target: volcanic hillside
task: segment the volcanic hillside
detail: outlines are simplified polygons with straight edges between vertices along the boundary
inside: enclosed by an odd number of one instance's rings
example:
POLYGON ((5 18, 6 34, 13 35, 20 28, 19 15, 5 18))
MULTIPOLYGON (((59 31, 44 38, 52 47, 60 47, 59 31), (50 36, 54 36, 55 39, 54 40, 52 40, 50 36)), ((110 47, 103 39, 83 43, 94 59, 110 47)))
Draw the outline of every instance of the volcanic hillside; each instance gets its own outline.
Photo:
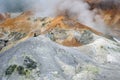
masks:
POLYGON ((101 15, 101 16, 104 21, 108 26, 109 29, 110 27, 110 31, 111 30, 109 34, 117 37, 120 37, 120 14, 119 16, 120 12, 120 1, 118 0, 86 0, 86 2, 90 5, 90 9, 93 10, 97 10, 97 14, 101 15))

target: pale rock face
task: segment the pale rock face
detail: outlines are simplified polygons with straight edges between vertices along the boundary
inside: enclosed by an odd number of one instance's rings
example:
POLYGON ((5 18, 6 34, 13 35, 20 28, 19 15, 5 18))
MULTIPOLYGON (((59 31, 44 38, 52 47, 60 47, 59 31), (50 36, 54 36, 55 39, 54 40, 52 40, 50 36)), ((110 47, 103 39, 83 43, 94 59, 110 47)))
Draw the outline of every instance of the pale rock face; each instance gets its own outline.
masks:
POLYGON ((52 41, 48 38, 43 35, 39 36, 30 38, 30 39, 16 45, 12 48, 0 54, 0 80, 119 80, 120 78, 120 59, 120 46, 119 44, 115 42, 102 37, 98 37, 95 41, 89 44, 79 47, 66 47, 56 43, 52 41))

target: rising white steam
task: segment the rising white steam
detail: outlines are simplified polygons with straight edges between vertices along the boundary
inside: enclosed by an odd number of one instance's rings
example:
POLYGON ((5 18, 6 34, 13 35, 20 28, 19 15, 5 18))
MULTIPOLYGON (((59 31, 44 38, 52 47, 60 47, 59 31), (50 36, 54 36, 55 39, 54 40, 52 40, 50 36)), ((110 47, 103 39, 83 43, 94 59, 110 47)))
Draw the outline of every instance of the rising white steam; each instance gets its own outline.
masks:
POLYGON ((105 26, 104 22, 98 14, 96 14, 96 10, 90 10, 89 11, 90 7, 84 0, 0 0, 0 12, 15 12, 24 11, 31 10, 35 12, 36 16, 41 17, 41 16, 43 17, 47 17, 51 16, 53 17, 55 16, 64 14, 70 17, 71 18, 75 18, 80 22, 83 24, 98 30, 102 32, 106 32, 105 26))

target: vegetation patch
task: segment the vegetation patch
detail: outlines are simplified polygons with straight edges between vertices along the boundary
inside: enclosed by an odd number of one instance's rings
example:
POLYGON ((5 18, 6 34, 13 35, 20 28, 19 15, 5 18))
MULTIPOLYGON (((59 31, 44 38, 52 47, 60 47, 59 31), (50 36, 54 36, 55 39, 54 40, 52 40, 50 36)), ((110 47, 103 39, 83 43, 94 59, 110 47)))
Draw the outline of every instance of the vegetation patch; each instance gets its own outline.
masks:
POLYGON ((11 65, 6 69, 5 74, 6 75, 11 75, 15 70, 17 66, 18 65, 11 65))
POLYGON ((12 75, 12 72, 13 74, 16 70, 18 73, 18 74, 23 76, 24 74, 25 76, 28 75, 31 71, 32 70, 37 68, 37 63, 27 56, 26 56, 24 60, 23 66, 14 64, 15 65, 11 65, 6 69, 5 74, 6 76, 10 75, 8 76, 12 75), (24 68, 24 66, 25 66, 25 67, 24 68))
POLYGON ((24 61, 24 65, 27 66, 25 67, 31 70, 34 69, 36 69, 37 65, 37 63, 28 57, 26 56, 24 61))

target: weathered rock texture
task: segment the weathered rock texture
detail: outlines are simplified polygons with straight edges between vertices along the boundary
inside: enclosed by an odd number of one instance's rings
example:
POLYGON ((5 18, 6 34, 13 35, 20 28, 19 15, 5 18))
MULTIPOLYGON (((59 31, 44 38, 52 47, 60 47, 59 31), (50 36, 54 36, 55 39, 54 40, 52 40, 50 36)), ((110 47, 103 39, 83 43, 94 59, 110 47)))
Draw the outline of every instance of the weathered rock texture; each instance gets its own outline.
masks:
POLYGON ((115 41, 112 37, 108 35, 104 36, 105 35, 101 33, 81 24, 77 21, 60 16, 55 18, 36 18, 32 16, 32 13, 28 12, 26 12, 19 16, 14 18, 9 18, 0 24, 0 50, 1 48, 0 57, 0 80, 120 80, 120 47, 120 43, 115 41))

